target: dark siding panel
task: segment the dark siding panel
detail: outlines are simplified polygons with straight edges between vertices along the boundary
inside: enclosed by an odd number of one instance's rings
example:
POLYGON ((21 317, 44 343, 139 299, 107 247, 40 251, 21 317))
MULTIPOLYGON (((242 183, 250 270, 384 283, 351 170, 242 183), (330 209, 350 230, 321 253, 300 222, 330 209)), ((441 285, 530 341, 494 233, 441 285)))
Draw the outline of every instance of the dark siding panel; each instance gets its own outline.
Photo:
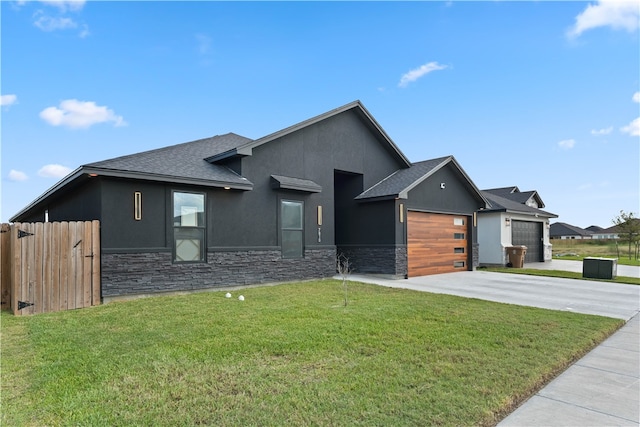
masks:
POLYGON ((166 240, 166 201, 164 184, 158 184, 127 180, 105 180, 103 182, 103 193, 102 200, 103 218, 101 223, 102 233, 102 248, 109 249, 170 248, 166 240), (142 219, 138 221, 134 219, 134 194, 137 190, 142 193, 142 219))
POLYGON ((407 202, 408 207, 415 209, 430 210, 440 212, 461 213, 470 214, 479 209, 482 205, 474 196, 468 188, 462 176, 458 174, 454 167, 447 165, 428 178, 409 192, 409 199, 407 202), (445 183, 445 189, 440 188, 441 183, 445 183))
MULTIPOLYGON (((98 178, 89 180, 69 194, 63 195, 57 200, 49 204, 47 208, 49 212, 49 221, 78 221, 101 220, 101 215, 100 211, 101 199, 100 190, 102 180, 98 178)), ((44 213, 43 211, 37 221, 44 221, 44 213)))

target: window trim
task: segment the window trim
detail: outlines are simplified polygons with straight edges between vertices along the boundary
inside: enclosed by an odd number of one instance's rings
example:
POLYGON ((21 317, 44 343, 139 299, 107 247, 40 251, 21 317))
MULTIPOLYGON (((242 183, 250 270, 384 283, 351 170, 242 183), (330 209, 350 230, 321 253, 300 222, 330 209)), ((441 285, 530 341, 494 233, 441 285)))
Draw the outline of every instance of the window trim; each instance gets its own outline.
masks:
MULTIPOLYGON (((170 210, 170 222, 171 234, 172 256, 172 263, 179 264, 184 264, 207 263, 207 196, 206 192, 200 191, 191 191, 171 189, 170 210), (178 193, 202 196, 203 207, 202 214, 202 224, 193 226, 185 225, 176 225, 175 220, 175 198, 178 193), (181 260, 177 259, 177 241, 180 231, 189 231, 194 230, 199 231, 200 248, 200 260, 181 260)), ((195 214, 197 219, 198 213, 195 214)))
POLYGON ((279 223, 278 225, 280 242, 281 256, 284 259, 300 259, 304 258, 305 250, 305 202, 302 200, 297 200, 285 198, 281 198, 279 201, 279 213, 278 217, 279 223), (284 203, 292 203, 299 204, 301 208, 301 228, 285 228, 283 222, 283 214, 282 212, 284 203), (295 256, 285 256, 284 231, 295 232, 300 232, 300 244, 301 242, 300 254, 295 256))

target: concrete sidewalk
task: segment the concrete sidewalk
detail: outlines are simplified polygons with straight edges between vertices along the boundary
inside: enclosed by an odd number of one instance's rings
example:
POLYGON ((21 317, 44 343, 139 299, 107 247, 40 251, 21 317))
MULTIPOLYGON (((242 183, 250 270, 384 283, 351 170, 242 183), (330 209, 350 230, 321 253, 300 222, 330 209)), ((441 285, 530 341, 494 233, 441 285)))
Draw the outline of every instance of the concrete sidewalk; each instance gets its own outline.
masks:
POLYGON ((499 426, 640 426, 640 315, 636 315, 621 329, 569 368, 497 425, 499 426))
MULTIPOLYGON (((622 319, 628 322, 621 329, 573 365, 524 403, 498 425, 503 426, 640 426, 640 286, 601 282, 475 271, 444 274, 406 279, 392 280, 375 277, 351 275, 351 280, 377 284, 384 286, 455 295, 513 304, 600 315, 622 319)), ((561 261, 557 263, 545 263, 549 268, 561 270, 560 264, 573 261, 561 261)), ((638 267, 629 274, 618 274, 637 277, 638 267)), ((581 262, 574 262, 569 267, 581 266, 581 262)))

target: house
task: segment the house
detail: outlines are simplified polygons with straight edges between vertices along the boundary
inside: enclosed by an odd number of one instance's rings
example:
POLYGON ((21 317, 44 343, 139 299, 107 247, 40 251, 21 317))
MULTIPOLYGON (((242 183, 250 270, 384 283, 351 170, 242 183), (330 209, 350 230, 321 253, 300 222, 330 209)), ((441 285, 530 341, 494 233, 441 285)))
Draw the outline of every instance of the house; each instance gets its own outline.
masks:
POLYGON ((586 228, 592 232, 592 239, 619 239, 618 232, 618 226, 615 225, 605 229, 601 227, 593 226, 586 228), (597 229, 593 229, 593 227, 597 227, 597 229))
POLYGON ((557 218, 557 215, 542 210, 545 206, 537 191, 529 191, 521 192, 517 186, 483 190, 482 193, 489 202, 491 206, 478 212, 478 242, 480 246, 479 261, 480 265, 492 265, 503 266, 508 263, 507 254, 507 247, 523 245, 527 247, 525 262, 544 262, 552 259, 552 252, 549 240, 550 218, 557 218))
POLYGON ((595 232, 585 229, 562 222, 557 222, 550 225, 550 239, 592 239, 595 232))
POLYGON ((101 220, 101 282, 103 298, 171 291, 182 291, 237 285, 327 277, 335 275, 337 253, 347 256, 354 272, 402 277, 473 269, 478 263, 477 229, 474 212, 488 207, 487 200, 452 156, 412 164, 362 104, 358 100, 256 140, 231 133, 80 166, 10 219, 14 222, 101 220))

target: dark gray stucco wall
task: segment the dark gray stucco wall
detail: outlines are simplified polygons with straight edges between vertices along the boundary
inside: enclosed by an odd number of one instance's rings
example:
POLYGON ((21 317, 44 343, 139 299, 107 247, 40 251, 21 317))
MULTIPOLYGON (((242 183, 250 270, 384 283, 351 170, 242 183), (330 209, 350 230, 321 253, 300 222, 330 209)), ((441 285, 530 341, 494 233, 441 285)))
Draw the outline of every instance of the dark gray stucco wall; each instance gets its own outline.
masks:
POLYGON ((454 166, 448 164, 436 172, 410 191, 406 203, 407 207, 412 209, 446 213, 456 213, 470 215, 484 205, 471 191, 463 176, 459 174, 454 166), (441 190, 441 183, 444 183, 445 188, 441 190))
POLYGON ((100 178, 94 178, 86 181, 80 186, 58 198, 50 202, 47 206, 43 206, 34 219, 29 218, 29 221, 44 221, 44 211, 48 210, 49 221, 78 221, 101 220, 101 188, 102 182, 100 178))
POLYGON ((170 248, 165 232, 166 216, 166 194, 165 185, 161 183, 109 178, 104 178, 102 186, 102 204, 101 237, 103 250, 126 250, 124 251, 170 248), (142 220, 134 220, 134 192, 140 192, 142 197, 142 220))

